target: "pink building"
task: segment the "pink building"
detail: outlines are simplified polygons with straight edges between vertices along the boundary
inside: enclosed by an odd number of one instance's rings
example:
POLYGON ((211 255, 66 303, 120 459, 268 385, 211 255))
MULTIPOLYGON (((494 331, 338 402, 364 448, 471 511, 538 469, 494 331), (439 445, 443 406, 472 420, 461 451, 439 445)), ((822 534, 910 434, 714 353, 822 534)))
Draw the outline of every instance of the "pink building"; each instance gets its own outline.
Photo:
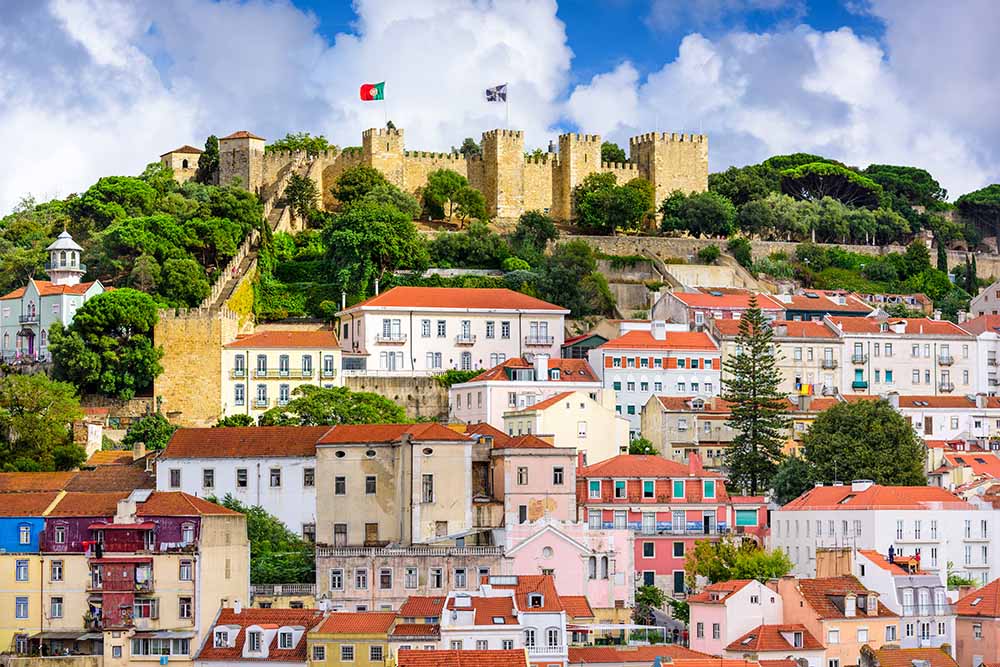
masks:
POLYGON ((658 456, 621 455, 577 470, 577 502, 580 507, 580 518, 593 529, 627 529, 635 532, 635 570, 638 585, 654 585, 678 595, 684 593, 684 557, 697 540, 716 539, 753 518, 758 526, 766 522, 763 498, 741 498, 737 509, 727 491, 724 479, 717 473, 704 470, 698 455, 692 455, 687 464, 667 460, 658 456))
MULTIPOLYGON (((654 306, 652 314, 654 318, 688 325, 690 329, 702 328, 709 320, 738 319, 749 308, 752 292, 742 290, 712 291, 700 292, 666 292, 654 306)), ((786 306, 773 297, 765 294, 757 294, 757 304, 767 319, 777 319, 783 317, 786 306)))
POLYGON ((955 605, 956 621, 956 658, 959 665, 976 667, 980 665, 1000 662, 1000 579, 996 579, 985 586, 960 598, 955 605))
POLYGON ((502 443, 495 440, 491 452, 492 489, 495 497, 504 501, 504 526, 527 523, 547 518, 562 521, 572 521, 576 514, 576 448, 558 448, 534 435, 523 435, 509 439, 502 443))
POLYGON ((689 596, 688 601, 690 608, 690 649, 721 657, 727 646, 757 626, 779 624, 782 620, 782 600, 777 591, 755 580, 734 580, 707 585, 700 593, 689 596))

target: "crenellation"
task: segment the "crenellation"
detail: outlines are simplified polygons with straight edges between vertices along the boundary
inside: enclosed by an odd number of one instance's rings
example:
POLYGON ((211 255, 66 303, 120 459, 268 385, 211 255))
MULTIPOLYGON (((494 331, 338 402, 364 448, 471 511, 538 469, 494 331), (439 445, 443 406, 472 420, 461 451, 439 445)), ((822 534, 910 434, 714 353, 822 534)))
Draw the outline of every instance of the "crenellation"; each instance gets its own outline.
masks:
POLYGON ((388 136, 392 136, 402 138, 403 136, 403 130, 395 128, 370 128, 362 131, 362 139, 367 138, 388 136))

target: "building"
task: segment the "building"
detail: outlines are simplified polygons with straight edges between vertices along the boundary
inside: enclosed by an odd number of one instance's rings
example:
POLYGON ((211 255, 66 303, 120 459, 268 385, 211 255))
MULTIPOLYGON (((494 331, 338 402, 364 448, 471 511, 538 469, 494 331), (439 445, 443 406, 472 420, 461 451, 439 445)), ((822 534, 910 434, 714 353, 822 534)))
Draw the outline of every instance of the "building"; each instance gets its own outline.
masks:
POLYGON ((384 667, 388 664, 389 650, 389 635, 396 620, 396 614, 392 612, 354 612, 338 611, 329 614, 307 634, 308 655, 310 664, 328 667, 350 664, 362 667, 384 667))
POLYGON ((825 645, 827 665, 857 665, 863 646, 878 647, 897 644, 899 635, 899 617, 880 602, 878 593, 867 589, 853 576, 842 576, 811 579, 799 579, 784 577, 778 581, 778 590, 783 602, 784 623, 804 626, 810 634, 825 645))
POLYGON ((265 411, 273 407, 287 405, 295 396, 295 389, 303 385, 330 387, 341 385, 341 351, 335 332, 328 330, 268 330, 238 337, 222 348, 224 374, 220 402, 222 416, 245 414, 257 418, 265 411))
POLYGON ((336 313, 342 328, 341 343, 345 370, 390 372, 402 375, 433 374, 449 369, 490 369, 511 358, 540 353, 558 359, 564 336, 564 318, 570 311, 553 304, 506 289, 417 287, 396 287, 336 313))
POLYGON ((310 659, 307 649, 307 633, 323 619, 323 612, 316 609, 270 609, 244 608, 237 604, 232 607, 219 608, 210 631, 195 657, 195 664, 208 666, 252 664, 264 661, 270 664, 304 667, 310 659))
POLYGON ((917 665, 924 667, 959 667, 959 663, 955 661, 949 653, 941 649, 931 648, 897 648, 893 646, 884 646, 877 650, 865 645, 861 650, 859 667, 913 667, 917 665))
POLYGON ((976 337, 952 322, 922 318, 891 318, 886 320, 864 317, 827 317, 825 321, 842 340, 844 360, 840 382, 841 389, 864 394, 881 394, 891 391, 907 394, 933 395, 957 393, 966 394, 974 391, 977 384, 976 337))
POLYGON ((997 395, 1000 384, 1000 377, 998 373, 1000 354, 1000 315, 986 314, 966 321, 960 324, 961 328, 976 336, 976 347, 977 353, 975 366, 978 370, 974 392, 993 396, 997 395))
MULTIPOLYGON (((584 454, 584 463, 595 463, 627 452, 629 440, 629 422, 616 413, 613 406, 592 399, 589 392, 577 390, 559 393, 533 405, 522 408, 512 409, 504 414, 504 430, 511 436, 526 434, 543 434, 550 437, 556 446, 574 449, 584 454)), ((603 392, 610 400, 612 392, 603 392)))
POLYGON ((0 297, 0 357, 7 362, 18 360, 35 361, 47 361, 50 357, 48 349, 49 333, 53 324, 57 321, 65 327, 72 323, 74 313, 88 300, 103 292, 104 288, 99 281, 80 282, 88 268, 79 261, 82 249, 64 230, 48 248, 49 259, 45 266, 49 281, 29 279, 27 285, 16 289, 0 297))
POLYGON ((766 319, 771 320, 784 318, 785 306, 772 295, 758 294, 743 290, 712 290, 692 292, 664 292, 659 300, 654 304, 651 316, 653 320, 663 320, 683 325, 692 330, 701 330, 710 320, 727 319, 738 319, 750 306, 751 299, 756 296, 757 304, 766 319))
MULTIPOLYGON (((684 665, 685 660, 706 660, 708 656, 677 645, 668 645, 638 646, 578 646, 569 648, 569 663, 571 667, 583 667, 587 665, 600 665, 606 667, 648 667, 659 658, 662 664, 684 665)), ((717 667, 721 661, 714 660, 709 663, 703 661, 702 664, 717 667)), ((733 667, 724 663, 722 667, 733 667)), ((747 667, 742 664, 738 667, 747 667)))
MULTIPOLYGON (((290 427, 269 426, 265 427, 193 428, 177 430, 159 456, 156 468, 156 488, 162 491, 181 491, 195 496, 224 498, 230 496, 248 506, 259 506, 276 517, 291 530, 311 540, 315 540, 317 507, 316 444, 332 427, 326 426, 290 427)), ((329 479, 325 490, 330 491, 329 479)))
POLYGON ((491 486, 495 497, 502 500, 504 508, 504 527, 547 519, 559 521, 570 521, 576 518, 576 475, 577 451, 571 447, 556 447, 534 435, 523 435, 510 439, 505 443, 494 443, 492 451, 491 486))
POLYGON ((721 390, 721 355, 718 347, 707 333, 667 331, 665 322, 654 321, 649 331, 633 330, 592 350, 590 363, 600 376, 606 389, 614 390, 617 402, 615 411, 629 420, 631 437, 639 436, 641 426, 641 409, 653 395, 712 397, 721 390))
POLYGON ((849 292, 833 290, 800 290, 795 294, 778 294, 770 297, 783 304, 785 308, 784 320, 793 321, 821 321, 825 316, 830 315, 845 317, 862 317, 867 316, 873 312, 873 307, 858 296, 849 292))
POLYGON ((684 572, 685 555, 697 540, 716 539, 730 531, 760 533, 766 523, 763 498, 736 511, 720 474, 703 470, 698 456, 692 456, 687 466, 658 456, 621 455, 612 459, 580 468, 577 472, 577 501, 581 520, 587 522, 591 529, 629 529, 635 533, 635 577, 637 585, 654 585, 677 594, 685 593, 684 572))
POLYGON ((595 332, 583 334, 565 339, 561 349, 561 358, 582 359, 588 359, 590 350, 608 341, 607 338, 595 332))
POLYGON ((847 484, 815 487, 771 514, 771 547, 785 550, 792 561, 794 576, 816 576, 817 548, 849 547, 887 553, 892 546, 897 556, 921 554, 921 568, 933 573, 943 572, 951 562, 956 572, 983 583, 990 581, 997 570, 995 550, 991 549, 990 542, 996 530, 994 511, 968 502, 939 487, 885 487, 862 480, 847 484))
POLYGON ((758 581, 752 580, 732 580, 708 585, 702 591, 688 596, 690 615, 690 649, 710 655, 723 656, 727 651, 727 647, 758 626, 782 623, 782 601, 776 590, 758 581))
POLYGON ((398 667, 529 667, 528 657, 525 650, 521 649, 497 650, 401 650, 399 656, 398 667))
POLYGON ((1000 279, 989 286, 981 290, 978 295, 974 296, 971 300, 969 306, 969 312, 974 319, 986 315, 1000 315, 1000 279))
POLYGON ((1000 398, 978 395, 900 395, 894 392, 885 397, 888 402, 911 423, 917 435, 929 440, 977 440, 984 441, 1000 432, 1000 398))
POLYGON ((763 624, 755 627, 726 646, 723 655, 728 658, 741 658, 749 660, 759 660, 762 664, 766 661, 779 661, 790 659, 803 662, 796 662, 803 667, 828 667, 825 660, 826 650, 822 643, 802 624, 763 624))
POLYGON ((923 293, 916 293, 912 294, 858 294, 858 296, 873 307, 884 309, 894 306, 901 306, 913 311, 917 311, 925 316, 931 316, 933 311, 933 301, 923 293))
POLYGON ((717 470, 723 466, 725 452, 734 437, 734 430, 726 424, 730 416, 730 405, 719 397, 702 398, 693 396, 673 396, 658 395, 650 397, 641 410, 641 434, 651 441, 664 457, 679 463, 685 462, 693 454, 698 455, 706 468, 717 470))
MULTIPOLYGON (((811 395, 835 395, 842 391, 843 344, 836 332, 824 321, 808 320, 804 321, 776 320, 771 323, 775 362, 783 377, 777 389, 784 394, 805 393, 811 395)), ((708 322, 708 331, 718 343, 722 354, 723 363, 741 353, 737 343, 740 321, 730 319, 714 319, 708 322)), ((727 378, 723 372, 723 382, 727 378)))
POLYGON ((956 657, 959 665, 988 665, 1000 662, 1000 580, 995 579, 985 586, 962 595, 954 605, 956 617, 956 657))
POLYGON ((390 635, 390 659, 398 659, 399 652, 411 649, 436 650, 440 643, 440 622, 446 598, 442 596, 427 597, 421 596, 409 596, 398 611, 397 621, 390 635))
POLYGON ((244 130, 240 130, 219 139, 219 155, 218 180, 220 185, 237 185, 259 195, 263 192, 266 167, 265 148, 265 139, 244 130))
POLYGON ((177 182, 182 184, 195 177, 197 170, 199 159, 203 151, 195 147, 188 145, 183 146, 163 154, 160 157, 160 163, 173 171, 173 177, 177 182))
POLYGON ((599 377, 586 360, 553 358, 544 353, 537 353, 528 358, 520 356, 505 360, 466 382, 454 384, 449 389, 449 422, 470 424, 485 423, 504 431, 504 415, 507 411, 528 408, 555 395, 570 391, 580 391, 603 404, 614 404, 613 392, 605 392, 599 377))

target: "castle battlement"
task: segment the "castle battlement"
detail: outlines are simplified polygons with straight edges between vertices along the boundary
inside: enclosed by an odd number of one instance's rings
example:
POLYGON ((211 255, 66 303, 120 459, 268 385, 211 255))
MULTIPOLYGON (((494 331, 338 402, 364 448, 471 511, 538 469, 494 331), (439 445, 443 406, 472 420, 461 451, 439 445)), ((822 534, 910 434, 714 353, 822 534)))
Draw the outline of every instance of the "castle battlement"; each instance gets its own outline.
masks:
POLYGON ((601 162, 601 169, 628 170, 637 171, 639 166, 635 163, 629 162, 622 163, 616 162, 601 162))
POLYGON ((663 133, 652 132, 638 135, 630 138, 630 145, 659 141, 674 142, 702 143, 708 138, 703 134, 663 133))
POLYGON ((365 138, 388 136, 403 137, 403 130, 394 128, 372 128, 362 131, 362 137, 365 138))
POLYGON ((284 150, 282 151, 265 151, 264 160, 283 161, 290 161, 299 158, 306 158, 306 151, 290 151, 284 150))
POLYGON ((431 161, 448 160, 458 162, 465 162, 467 159, 465 155, 459 153, 443 152, 421 151, 414 151, 404 150, 403 155, 406 158, 412 160, 422 160, 431 161))
POLYGON ((487 138, 506 137, 517 139, 523 139, 524 132, 519 130, 499 129, 487 130, 481 135, 484 140, 487 138))
POLYGON ((531 155, 525 156, 525 164, 548 164, 550 163, 558 165, 559 161, 558 155, 553 153, 544 153, 540 156, 531 155))
POLYGON ((601 143, 602 141, 601 135, 593 134, 566 133, 558 136, 561 141, 564 138, 572 141, 583 143, 601 143))
POLYGON ((189 308, 179 307, 174 308, 158 309, 158 316, 160 320, 170 321, 179 320, 197 320, 226 319, 238 321, 241 317, 229 308, 209 308, 193 307, 189 308))

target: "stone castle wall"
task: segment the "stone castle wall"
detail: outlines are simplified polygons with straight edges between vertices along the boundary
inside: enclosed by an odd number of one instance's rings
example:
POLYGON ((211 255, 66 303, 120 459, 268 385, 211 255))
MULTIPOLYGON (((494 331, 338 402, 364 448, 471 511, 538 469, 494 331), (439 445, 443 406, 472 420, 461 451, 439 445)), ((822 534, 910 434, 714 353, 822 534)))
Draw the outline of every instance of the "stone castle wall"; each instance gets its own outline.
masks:
POLYGON ((448 390, 432 377, 384 377, 344 374, 343 385, 352 391, 374 392, 394 401, 405 409, 408 418, 414 419, 422 417, 443 420, 447 420, 448 412, 448 390))

